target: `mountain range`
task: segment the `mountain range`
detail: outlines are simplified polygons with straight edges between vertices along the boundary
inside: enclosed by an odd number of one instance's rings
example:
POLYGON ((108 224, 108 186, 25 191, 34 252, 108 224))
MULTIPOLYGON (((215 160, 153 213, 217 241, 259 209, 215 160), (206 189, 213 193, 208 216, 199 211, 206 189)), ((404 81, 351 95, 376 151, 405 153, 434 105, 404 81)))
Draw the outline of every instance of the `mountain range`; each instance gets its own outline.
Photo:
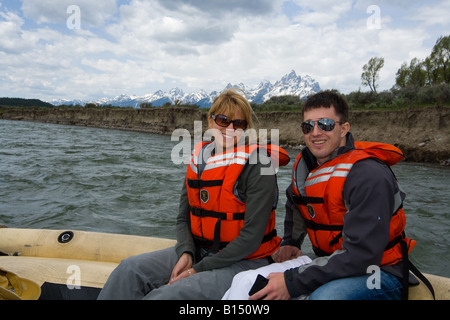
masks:
MULTIPOLYGON (((55 99, 48 102, 54 105, 66 105, 75 104, 83 105, 87 103, 94 103, 100 105, 108 105, 125 107, 130 106, 137 108, 143 103, 151 103, 152 106, 160 106, 166 103, 175 104, 175 102, 183 104, 195 104, 201 107, 210 107, 214 99, 221 93, 215 90, 208 94, 205 90, 201 90, 190 93, 185 93, 179 88, 174 88, 167 92, 159 90, 151 94, 140 96, 131 96, 122 94, 113 98, 103 98, 96 101, 71 100, 55 99)), ((233 87, 239 87, 245 92, 249 101, 260 104, 274 96, 291 95, 295 95, 304 98, 311 94, 320 91, 319 83, 311 77, 307 75, 302 77, 293 70, 284 76, 273 84, 266 80, 262 81, 256 88, 249 88, 242 83, 233 85, 230 82, 223 90, 233 87)))

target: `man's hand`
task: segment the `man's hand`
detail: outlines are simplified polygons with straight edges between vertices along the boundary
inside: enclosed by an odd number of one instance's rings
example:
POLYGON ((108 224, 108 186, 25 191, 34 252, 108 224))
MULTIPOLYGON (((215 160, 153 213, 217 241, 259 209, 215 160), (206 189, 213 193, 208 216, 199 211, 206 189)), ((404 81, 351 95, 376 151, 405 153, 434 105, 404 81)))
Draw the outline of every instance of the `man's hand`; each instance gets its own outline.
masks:
POLYGON ((269 282, 264 288, 257 292, 248 299, 253 300, 257 300, 263 298, 263 300, 286 300, 290 299, 290 295, 285 284, 284 273, 272 273, 268 275, 269 282))
POLYGON ((294 246, 288 245, 284 246, 281 246, 277 252, 273 255, 273 258, 275 262, 283 262, 290 259, 299 257, 301 254, 301 250, 298 248, 294 246))

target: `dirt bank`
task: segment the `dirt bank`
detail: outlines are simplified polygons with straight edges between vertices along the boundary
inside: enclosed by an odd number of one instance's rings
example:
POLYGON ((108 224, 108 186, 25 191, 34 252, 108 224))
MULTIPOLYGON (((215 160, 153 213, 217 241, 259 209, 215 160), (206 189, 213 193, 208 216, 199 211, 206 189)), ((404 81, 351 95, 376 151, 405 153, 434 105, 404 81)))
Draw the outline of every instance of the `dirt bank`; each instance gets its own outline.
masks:
MULTIPOLYGON (((405 153, 405 161, 443 164, 450 165, 450 117, 450 107, 434 107, 422 109, 411 109, 399 111, 354 111, 350 113, 351 131, 357 140, 386 142, 397 146, 405 153)), ((193 135, 194 121, 202 121, 204 131, 207 127, 207 118, 205 113, 195 108, 181 108, 171 107, 169 108, 135 109, 24 109, 5 109, 0 115, 0 119, 32 121, 61 124, 130 130, 161 134, 171 134, 176 128, 183 128, 189 130, 193 135)), ((300 114, 292 112, 270 112, 258 114, 258 127, 266 130, 279 129, 279 144, 295 147, 304 144, 300 128, 300 114)))

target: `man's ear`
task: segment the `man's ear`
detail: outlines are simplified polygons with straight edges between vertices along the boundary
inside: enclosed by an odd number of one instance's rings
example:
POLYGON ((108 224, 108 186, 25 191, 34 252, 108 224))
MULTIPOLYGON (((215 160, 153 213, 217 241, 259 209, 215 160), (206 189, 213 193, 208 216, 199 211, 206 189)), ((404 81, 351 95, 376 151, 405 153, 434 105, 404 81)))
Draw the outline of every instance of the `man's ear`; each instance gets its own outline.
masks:
POLYGON ((342 138, 346 136, 346 135, 350 130, 350 126, 349 122, 345 122, 345 123, 341 125, 341 136, 342 138))

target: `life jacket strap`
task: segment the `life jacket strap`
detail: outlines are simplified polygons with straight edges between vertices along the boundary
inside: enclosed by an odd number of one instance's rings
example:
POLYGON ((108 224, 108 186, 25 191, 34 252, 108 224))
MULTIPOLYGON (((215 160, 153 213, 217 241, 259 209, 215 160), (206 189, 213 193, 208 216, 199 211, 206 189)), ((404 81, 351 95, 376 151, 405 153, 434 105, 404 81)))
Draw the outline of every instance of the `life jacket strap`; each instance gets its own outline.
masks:
MULTIPOLYGON (((198 246, 205 248, 211 249, 212 254, 216 253, 221 250, 228 245, 229 242, 221 242, 220 239, 220 225, 219 221, 215 224, 215 229, 214 240, 208 240, 200 237, 194 236, 195 241, 198 246), (215 232, 218 231, 218 234, 215 232)), ((262 243, 268 242, 277 236, 277 232, 275 228, 274 230, 263 236, 262 243)))
MULTIPOLYGON (((192 215, 200 217, 210 217, 217 218, 218 220, 215 225, 214 230, 214 240, 211 245, 208 245, 208 247, 212 247, 212 251, 215 253, 219 251, 224 245, 220 242, 220 236, 221 224, 222 220, 243 220, 244 218, 244 212, 240 213, 236 213, 228 214, 223 212, 219 212, 201 209, 202 208, 191 207, 190 209, 192 215), (231 215, 231 219, 230 218, 231 215)), ((209 240, 204 240, 207 241, 209 240)))
POLYGON ((223 180, 208 180, 192 179, 188 179, 188 186, 191 188, 200 189, 205 187, 209 187, 220 186, 223 184, 223 180))
POLYGON ((343 229, 343 225, 331 225, 319 224, 313 221, 309 220, 305 220, 306 227, 315 231, 319 230, 328 231, 342 231, 343 229))
MULTIPOLYGON (((333 244, 337 244, 342 236, 343 225, 328 225, 318 224, 312 221, 306 219, 305 223, 307 228, 311 229, 315 231, 319 230, 330 231, 342 231, 334 237, 329 243, 330 248, 333 244)), ((384 251, 386 251, 392 248, 404 239, 404 234, 398 236, 389 242, 384 251)), ((317 251, 316 255, 321 256, 325 256, 330 255, 330 254, 318 248, 314 248, 315 253, 317 251)))
POLYGON ((302 196, 292 195, 291 200, 292 198, 293 202, 299 205, 315 204, 319 204, 324 203, 324 199, 320 197, 312 197, 302 196))
POLYGON ((222 220, 243 220, 244 218, 244 212, 240 213, 236 213, 228 214, 224 212, 219 212, 201 209, 201 208, 194 207, 190 207, 191 214, 198 217, 209 217, 216 218, 222 220))
POLYGON ((432 285, 429 281, 417 268, 409 259, 408 246, 406 242, 402 236, 400 242, 403 258, 402 275, 402 300, 408 300, 409 290, 409 270, 422 281, 426 285, 433 297, 433 300, 435 300, 435 293, 432 285))

